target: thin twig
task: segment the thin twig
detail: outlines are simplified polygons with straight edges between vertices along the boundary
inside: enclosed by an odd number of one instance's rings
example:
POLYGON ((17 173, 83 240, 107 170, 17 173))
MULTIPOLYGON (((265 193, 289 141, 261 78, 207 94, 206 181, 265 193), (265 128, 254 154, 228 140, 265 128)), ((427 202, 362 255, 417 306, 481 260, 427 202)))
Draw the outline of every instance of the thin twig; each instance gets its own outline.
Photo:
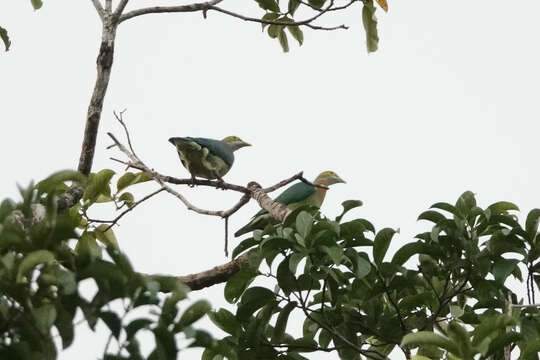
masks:
POLYGON ((134 203, 134 204, 111 221, 96 220, 90 219, 88 220, 91 222, 103 222, 110 223, 110 225, 103 231, 106 231, 113 227, 122 217, 131 211, 137 206, 143 202, 147 200, 165 190, 162 188, 159 189, 146 196, 142 198, 138 201, 134 203))
POLYGON ((332 9, 335 2, 332 0, 328 6, 313 16, 304 20, 291 22, 275 21, 264 20, 257 18, 247 16, 224 9, 217 6, 212 5, 208 7, 208 10, 213 10, 217 12, 223 13, 236 18, 249 22, 253 22, 270 25, 295 26, 300 26, 304 25, 317 30, 326 30, 347 29, 348 27, 344 25, 341 25, 333 27, 327 27, 312 25, 311 23, 332 9))
POLYGON ((139 159, 140 159, 134 150, 133 145, 132 147, 131 138, 128 130, 123 120, 123 115, 126 111, 128 109, 123 109, 119 114, 115 111, 113 111, 113 113, 116 118, 122 126, 124 129, 127 139, 129 147, 132 153, 139 159))
POLYGON ((224 218, 225 228, 225 234, 224 249, 225 257, 228 257, 228 219, 230 218, 226 217, 224 218))

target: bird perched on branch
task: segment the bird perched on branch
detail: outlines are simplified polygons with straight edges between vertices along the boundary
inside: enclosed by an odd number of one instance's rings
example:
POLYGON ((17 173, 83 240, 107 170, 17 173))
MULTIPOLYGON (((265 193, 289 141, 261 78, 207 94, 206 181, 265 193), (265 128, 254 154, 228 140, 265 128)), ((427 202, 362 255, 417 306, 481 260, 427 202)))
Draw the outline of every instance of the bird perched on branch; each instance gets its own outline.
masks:
MULTIPOLYGON (((322 187, 313 186, 304 182, 299 182, 289 187, 273 200, 286 205, 289 209, 293 210, 301 206, 307 205, 320 208, 324 200, 327 189, 322 187)), ((257 229, 262 229, 268 224, 274 222, 267 210, 261 209, 258 213, 254 215, 251 221, 233 234, 237 237, 257 229)), ((323 171, 312 183, 326 187, 338 183, 346 183, 334 171, 323 171)))
POLYGON ((184 137, 174 137, 167 140, 176 147, 178 154, 183 165, 190 173, 193 180, 197 177, 201 177, 209 180, 216 179, 223 181, 222 177, 229 171, 233 164, 234 160, 234 151, 246 146, 252 146, 235 136, 228 136, 222 140, 218 140, 206 138, 184 137))

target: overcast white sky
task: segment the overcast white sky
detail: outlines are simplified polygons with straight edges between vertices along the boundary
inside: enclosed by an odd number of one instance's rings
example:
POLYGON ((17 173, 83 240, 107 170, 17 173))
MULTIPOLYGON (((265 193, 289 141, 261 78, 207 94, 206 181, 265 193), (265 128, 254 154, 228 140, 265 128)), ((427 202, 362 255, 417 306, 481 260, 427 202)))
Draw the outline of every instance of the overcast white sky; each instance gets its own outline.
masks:
MULTIPOLYGON (((465 189, 474 191, 483 207, 501 199, 516 202, 524 213, 540 205, 539 135, 540 29, 538 0, 479 0, 473 1, 389 0, 390 13, 378 12, 381 42, 378 53, 367 55, 359 5, 321 22, 328 25, 349 24, 350 30, 329 32, 305 31, 305 44, 300 48, 291 40, 291 53, 282 53, 277 42, 260 32, 260 25, 246 23, 212 12, 205 21, 200 14, 151 15, 127 21, 119 29, 114 67, 102 119, 94 169, 110 168, 123 172, 108 156, 121 156, 116 150, 107 150, 106 130, 122 135, 111 111, 129 109, 125 115, 138 154, 151 166, 163 173, 180 177, 188 176, 167 139, 172 136, 201 136, 219 138, 236 134, 255 146, 238 151, 235 166, 225 179, 242 185, 254 179, 266 186, 302 170, 309 179, 324 170, 334 170, 348 182, 331 188, 321 211, 330 216, 337 214, 344 199, 363 199, 365 206, 351 215, 371 219, 377 227, 402 228, 393 249, 409 240, 428 225, 415 223, 417 215, 436 201, 454 202, 465 189)), ((100 38, 100 23, 90 1, 46 1, 41 11, 33 12, 29 1, 7 0, 0 1, 0 25, 8 28, 14 44, 9 52, 0 54, 0 146, 2 169, 0 198, 17 196, 16 183, 26 184, 32 179, 38 180, 59 169, 76 167, 88 101, 95 76, 95 60, 100 38)), ((162 194, 124 218, 116 231, 122 248, 140 271, 182 275, 197 272, 227 261, 223 253, 223 222, 187 211, 175 198, 162 194)), ((101 331, 95 336, 80 325, 76 344, 62 354, 61 359, 96 358, 106 339, 101 331)), ((179 189, 197 205, 214 209, 226 209, 237 200, 238 194, 208 189, 179 189)), ((224 305, 221 285, 190 295, 209 299, 216 308, 224 305)), ((244 224, 257 208, 252 202, 230 220, 232 231, 244 224)), ((251 0, 232 8, 258 14, 251 0)), ((132 0, 133 5, 148 6, 159 2, 132 0)), ((183 358, 197 358, 198 352, 188 351, 183 358)), ((142 185, 141 196, 156 186, 142 185)), ((231 9, 230 0, 222 5, 231 9)))

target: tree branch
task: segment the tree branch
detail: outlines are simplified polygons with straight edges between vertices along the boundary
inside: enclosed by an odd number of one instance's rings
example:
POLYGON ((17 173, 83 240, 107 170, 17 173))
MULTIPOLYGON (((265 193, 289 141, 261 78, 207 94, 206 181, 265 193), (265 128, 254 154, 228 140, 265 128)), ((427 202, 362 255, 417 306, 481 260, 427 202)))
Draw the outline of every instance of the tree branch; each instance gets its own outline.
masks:
MULTIPOLYGON (((104 99, 107 89, 109 83, 114 53, 114 42, 116 34, 117 23, 114 17, 106 16, 101 18, 103 23, 101 44, 96 62, 97 68, 97 75, 93 92, 87 112, 86 122, 78 167, 78 170, 85 175, 89 175, 91 171, 94 156, 97 137, 104 99)), ((93 0, 94 5, 99 4, 97 0, 93 0)), ((97 7, 98 13, 101 11, 97 7)))
MULTIPOLYGON (((348 27, 344 25, 341 25, 333 27, 325 27, 313 25, 311 23, 326 13, 333 10, 334 1, 332 0, 327 8, 323 9, 319 12, 313 16, 304 20, 291 22, 275 21, 264 20, 257 18, 247 16, 224 9, 214 5, 209 6, 206 10, 212 10, 249 22, 253 22, 270 25, 295 26, 300 26, 304 25, 316 30, 329 30, 344 29, 348 29, 348 27)), ((340 8, 345 8, 349 6, 355 2, 352 2, 340 8)))
POLYGON ((91 0, 97 12, 100 17, 101 20, 103 21, 105 17, 105 12, 99 0, 91 0))
POLYGON ((134 17, 155 13, 172 13, 189 12, 202 11, 204 15, 208 10, 212 10, 218 12, 249 22, 253 22, 270 25, 295 26, 305 26, 315 30, 326 30, 349 29, 346 25, 342 24, 337 26, 329 27, 314 25, 311 23, 327 12, 335 11, 345 9, 360 0, 352 0, 344 6, 334 7, 334 1, 332 0, 327 8, 323 9, 317 9, 317 13, 313 16, 304 20, 289 22, 265 20, 247 16, 215 6, 223 0, 215 0, 206 2, 175 6, 159 6, 137 9, 120 16, 119 23, 134 17))
POLYGON ((225 282, 242 268, 247 261, 247 253, 229 262, 215 267, 209 270, 198 273, 178 277, 182 281, 193 290, 198 290, 225 282))
POLYGON ((119 23, 132 18, 143 15, 155 13, 172 13, 187 12, 204 11, 208 10, 211 6, 216 5, 224 0, 213 0, 207 2, 188 4, 189 5, 169 6, 157 6, 139 9, 128 12, 120 16, 119 23))
POLYGON ((118 17, 122 14, 126 6, 129 1, 130 0, 121 0, 116 9, 114 12, 114 15, 118 17))

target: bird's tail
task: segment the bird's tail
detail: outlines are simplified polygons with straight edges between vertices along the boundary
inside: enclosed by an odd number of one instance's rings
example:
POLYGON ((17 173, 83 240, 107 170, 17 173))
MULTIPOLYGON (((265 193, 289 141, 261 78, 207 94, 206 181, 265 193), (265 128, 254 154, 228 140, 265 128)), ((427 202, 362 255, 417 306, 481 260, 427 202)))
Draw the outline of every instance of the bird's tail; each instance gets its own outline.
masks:
POLYGON ((238 237, 247 233, 251 231, 253 231, 252 226, 253 225, 251 221, 250 223, 247 224, 234 233, 234 236, 237 237, 238 237))
POLYGON ((184 150, 190 149, 193 148, 200 148, 200 146, 194 142, 191 138, 187 137, 173 137, 168 139, 168 141, 179 149, 184 150))

